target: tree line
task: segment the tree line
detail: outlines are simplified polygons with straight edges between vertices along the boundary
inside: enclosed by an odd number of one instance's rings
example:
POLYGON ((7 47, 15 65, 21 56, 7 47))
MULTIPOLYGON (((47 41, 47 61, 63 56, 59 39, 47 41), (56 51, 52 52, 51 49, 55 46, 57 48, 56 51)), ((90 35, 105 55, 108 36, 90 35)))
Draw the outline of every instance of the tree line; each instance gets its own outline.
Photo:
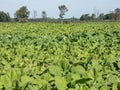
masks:
POLYGON ((13 21, 21 22, 36 21, 47 21, 45 22, 49 21, 53 21, 56 22, 60 21, 64 22, 62 21, 68 21, 72 22, 70 21, 74 22, 79 21, 77 22, 82 21, 120 21, 120 8, 116 8, 115 10, 110 12, 111 13, 106 14, 102 13, 96 15, 95 13, 94 13, 90 15, 89 13, 87 14, 80 15, 82 16, 79 18, 71 17, 73 18, 64 19, 64 16, 67 11, 68 13, 68 9, 65 5, 61 5, 59 6, 58 7, 59 11, 60 9, 59 19, 48 18, 47 15, 46 11, 42 11, 42 18, 35 18, 37 16, 37 12, 35 10, 34 13, 34 18, 30 18, 32 19, 29 18, 30 12, 27 8, 26 6, 23 6, 18 9, 15 13, 14 16, 16 16, 12 19, 9 14, 10 13, 3 12, 5 11, 0 11, 0 22, 4 22, 13 21))
POLYGON ((87 21, 91 21, 89 20, 94 21, 96 20, 99 21, 107 20, 112 21, 120 21, 120 9, 118 8, 114 9, 116 10, 110 12, 110 13, 107 14, 101 13, 97 16, 96 14, 88 15, 90 14, 83 14, 80 18, 80 20, 85 21, 83 20, 87 21))

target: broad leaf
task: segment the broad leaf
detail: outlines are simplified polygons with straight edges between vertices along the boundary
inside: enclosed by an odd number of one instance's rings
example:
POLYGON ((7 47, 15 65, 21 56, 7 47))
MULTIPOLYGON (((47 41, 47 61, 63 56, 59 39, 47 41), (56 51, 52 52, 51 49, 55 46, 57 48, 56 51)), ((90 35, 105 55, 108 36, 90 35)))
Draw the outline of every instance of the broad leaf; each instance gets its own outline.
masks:
POLYGON ((83 79, 76 80, 76 85, 77 83, 84 84, 85 84, 89 81, 93 79, 89 78, 81 78, 83 79))
POLYGON ((63 71, 62 72, 62 68, 58 66, 50 66, 49 69, 50 74, 54 75, 55 76, 61 76, 63 71))
POLYGON ((76 66, 72 68, 72 72, 76 74, 80 74, 78 75, 83 74, 85 73, 85 69, 81 66, 76 66))
POLYGON ((67 86, 67 82, 64 77, 60 77, 59 76, 55 77, 55 85, 57 86, 58 90, 66 90, 67 86))

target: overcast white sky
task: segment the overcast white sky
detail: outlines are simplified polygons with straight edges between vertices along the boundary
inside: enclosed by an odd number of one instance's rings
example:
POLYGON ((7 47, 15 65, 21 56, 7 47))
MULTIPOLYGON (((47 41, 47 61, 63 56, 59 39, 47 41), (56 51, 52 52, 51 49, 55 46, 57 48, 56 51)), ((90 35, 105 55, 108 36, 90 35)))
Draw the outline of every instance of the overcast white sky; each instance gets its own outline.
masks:
POLYGON ((82 15, 80 14, 91 13, 89 14, 94 13, 94 8, 97 12, 99 10, 100 13, 109 13, 109 11, 113 11, 116 8, 120 8, 120 0, 0 0, 0 11, 2 11, 9 12, 11 17, 14 17, 14 13, 22 6, 27 6, 27 7, 31 13, 30 16, 31 17, 33 17, 33 12, 34 10, 37 11, 37 17, 41 17, 41 13, 44 9, 47 13, 47 16, 53 18, 58 18, 59 16, 59 11, 58 6, 63 4, 66 5, 69 10, 66 14, 65 17, 65 18, 69 18, 75 16, 73 17, 78 17, 78 18, 82 15))

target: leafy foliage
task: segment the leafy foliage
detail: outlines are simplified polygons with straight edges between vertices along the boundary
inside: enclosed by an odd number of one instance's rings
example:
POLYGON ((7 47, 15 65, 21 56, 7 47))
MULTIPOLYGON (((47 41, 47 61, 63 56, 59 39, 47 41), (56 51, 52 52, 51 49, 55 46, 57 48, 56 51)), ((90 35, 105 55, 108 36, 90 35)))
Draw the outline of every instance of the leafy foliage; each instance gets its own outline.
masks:
POLYGON ((42 23, 0 23, 0 90, 119 90, 120 86, 120 23, 116 22, 106 22, 92 23, 88 22, 90 23, 66 24, 42 23))
POLYGON ((12 21, 11 20, 9 14, 2 11, 0 11, 0 22, 12 21))
POLYGON ((26 6, 22 6, 19 10, 16 11, 15 15, 19 22, 26 22, 28 18, 30 13, 27 8, 26 6))
POLYGON ((59 17, 62 19, 65 14, 68 10, 66 6, 65 5, 61 5, 58 7, 60 11, 60 13, 59 17))

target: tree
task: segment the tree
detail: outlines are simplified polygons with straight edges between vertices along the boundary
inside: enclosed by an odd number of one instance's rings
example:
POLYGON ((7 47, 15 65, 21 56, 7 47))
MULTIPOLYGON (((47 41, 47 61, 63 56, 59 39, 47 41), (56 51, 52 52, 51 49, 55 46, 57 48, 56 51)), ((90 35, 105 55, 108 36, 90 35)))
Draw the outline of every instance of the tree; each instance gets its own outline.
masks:
POLYGON ((115 14, 115 18, 116 20, 120 20, 120 9, 118 8, 117 8, 114 10, 115 14))
POLYGON ((18 20, 20 22, 27 22, 28 20, 29 15, 30 13, 27 8, 26 6, 22 6, 21 8, 16 11, 15 16, 18 20))
POLYGON ((83 14, 80 18, 80 20, 85 21, 91 20, 90 19, 90 18, 89 14, 83 14))
POLYGON ((0 22, 12 21, 11 20, 9 14, 2 11, 0 11, 0 22))
POLYGON ((61 5, 58 7, 60 11, 60 13, 59 17, 62 19, 63 19, 63 15, 65 15, 65 14, 68 10, 66 6, 65 5, 61 5))
POLYGON ((116 20, 116 17, 114 12, 110 12, 112 13, 109 13, 110 17, 110 20, 116 20))
POLYGON ((84 21, 85 19, 85 15, 83 14, 80 18, 81 21, 84 21))
POLYGON ((94 21, 96 19, 96 15, 94 14, 92 14, 90 18, 90 19, 94 21))
POLYGON ((42 11, 42 17, 43 19, 47 18, 47 13, 44 11, 42 11))
POLYGON ((105 18, 104 13, 100 13, 98 17, 99 20, 104 20, 104 16, 105 18))

